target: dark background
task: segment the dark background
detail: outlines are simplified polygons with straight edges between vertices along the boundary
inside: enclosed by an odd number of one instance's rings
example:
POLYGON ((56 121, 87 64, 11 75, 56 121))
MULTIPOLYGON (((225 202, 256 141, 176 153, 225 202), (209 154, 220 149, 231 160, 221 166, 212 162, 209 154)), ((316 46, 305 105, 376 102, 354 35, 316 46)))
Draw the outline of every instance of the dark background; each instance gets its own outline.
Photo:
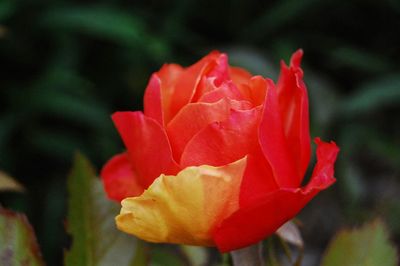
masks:
POLYGON ((337 184, 316 198, 300 215, 308 249, 322 251, 336 230, 343 225, 356 225, 380 215, 387 223, 393 239, 399 243, 400 237, 400 42, 400 2, 395 0, 371 1, 295 0, 273 1, 191 1, 183 0, 135 2, 118 0, 87 1, 39 0, 0 0, 0 168, 20 181, 28 189, 25 194, 4 193, 0 195, 0 204, 26 213, 36 232, 45 258, 49 265, 61 265, 63 248, 67 248, 69 242, 64 229, 66 210, 66 181, 74 151, 81 150, 99 169, 110 156, 122 150, 123 146, 110 119, 110 113, 119 110, 141 110, 143 92, 150 75, 166 62, 174 62, 184 65, 192 64, 214 48, 229 54, 231 64, 245 67, 254 73, 269 76, 276 80, 280 59, 288 60, 292 52, 301 47, 305 52, 303 64, 310 97, 312 136, 321 136, 326 140, 335 140, 341 148, 336 170, 337 184))

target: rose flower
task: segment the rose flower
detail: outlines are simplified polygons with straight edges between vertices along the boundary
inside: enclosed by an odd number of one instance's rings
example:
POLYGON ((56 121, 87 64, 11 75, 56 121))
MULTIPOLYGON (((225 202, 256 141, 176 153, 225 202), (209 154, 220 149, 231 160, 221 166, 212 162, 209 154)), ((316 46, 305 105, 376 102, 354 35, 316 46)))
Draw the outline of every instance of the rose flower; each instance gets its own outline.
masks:
POLYGON ((151 242, 162 242, 209 246, 217 246, 222 253, 253 244, 274 233, 279 227, 292 218, 319 192, 334 183, 334 164, 339 149, 334 142, 327 143, 315 138, 317 162, 309 182, 305 186, 301 184, 310 160, 311 149, 309 127, 308 97, 300 63, 303 52, 300 50, 293 54, 289 67, 282 63, 280 76, 276 85, 269 79, 252 75, 244 69, 229 66, 227 54, 212 52, 195 64, 186 68, 176 64, 166 64, 157 72, 152 75, 144 95, 144 112, 114 112, 112 118, 128 151, 112 157, 103 168, 101 174, 108 197, 122 203, 122 210, 115 220, 120 230, 151 242))

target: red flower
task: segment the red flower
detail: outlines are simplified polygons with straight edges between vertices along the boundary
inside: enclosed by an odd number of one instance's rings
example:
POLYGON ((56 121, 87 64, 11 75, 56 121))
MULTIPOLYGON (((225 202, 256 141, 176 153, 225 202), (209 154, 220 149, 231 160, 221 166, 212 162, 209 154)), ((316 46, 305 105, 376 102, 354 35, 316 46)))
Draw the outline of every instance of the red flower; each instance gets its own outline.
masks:
POLYGON ((289 67, 282 63, 280 76, 276 87, 271 80, 258 76, 252 76, 245 70, 229 66, 225 54, 214 52, 188 68, 173 64, 165 65, 156 73, 152 75, 144 96, 144 112, 117 112, 112 117, 128 151, 113 157, 104 167, 101 174, 108 197, 122 202, 121 213, 116 218, 118 228, 148 241, 179 243, 198 245, 217 246, 222 253, 256 243, 274 232, 283 224, 294 217, 317 193, 335 182, 333 175, 338 148, 334 142, 326 143, 317 138, 317 163, 307 186, 300 187, 310 160, 310 146, 308 100, 300 63, 303 52, 299 50, 293 55, 289 67))

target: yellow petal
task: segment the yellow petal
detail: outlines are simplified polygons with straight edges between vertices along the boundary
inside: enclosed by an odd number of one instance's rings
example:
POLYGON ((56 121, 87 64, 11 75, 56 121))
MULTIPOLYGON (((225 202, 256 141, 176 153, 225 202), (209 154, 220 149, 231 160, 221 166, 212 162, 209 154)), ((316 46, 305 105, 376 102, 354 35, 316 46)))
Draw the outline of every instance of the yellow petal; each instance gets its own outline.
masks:
POLYGON ((185 168, 175 176, 160 175, 153 183, 141 196, 123 199, 121 213, 116 218, 117 227, 123 231, 150 242, 160 242, 177 243, 193 245, 213 246, 212 233, 216 226, 224 219, 239 208, 239 193, 242 177, 246 164, 246 157, 233 163, 221 167, 203 166, 185 168))

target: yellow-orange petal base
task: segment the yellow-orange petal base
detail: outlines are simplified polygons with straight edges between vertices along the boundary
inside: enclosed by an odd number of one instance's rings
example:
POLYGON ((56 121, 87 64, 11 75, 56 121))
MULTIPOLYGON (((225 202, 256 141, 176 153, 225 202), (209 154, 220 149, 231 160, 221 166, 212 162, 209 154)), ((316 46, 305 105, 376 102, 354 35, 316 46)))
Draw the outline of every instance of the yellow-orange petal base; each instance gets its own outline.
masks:
POLYGON ((124 232, 134 235, 144 240, 157 243, 164 242, 208 246, 215 246, 212 236, 215 229, 221 222, 239 208, 239 193, 241 181, 246 164, 246 157, 233 163, 219 167, 206 166, 188 167, 179 172, 176 176, 164 175, 159 176, 147 190, 141 196, 126 198, 121 202, 122 206, 121 212, 116 218, 117 227, 124 232))

